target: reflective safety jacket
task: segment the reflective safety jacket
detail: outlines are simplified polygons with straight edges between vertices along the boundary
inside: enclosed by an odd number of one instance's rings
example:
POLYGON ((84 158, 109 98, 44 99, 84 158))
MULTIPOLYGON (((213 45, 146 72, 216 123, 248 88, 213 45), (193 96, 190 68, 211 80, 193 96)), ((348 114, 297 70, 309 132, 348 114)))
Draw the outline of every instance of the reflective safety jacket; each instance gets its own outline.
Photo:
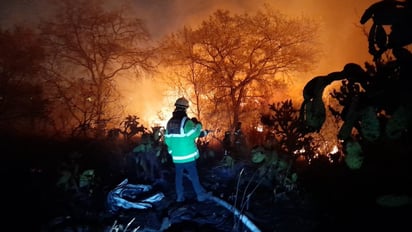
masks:
POLYGON ((164 140, 168 148, 168 151, 171 156, 174 163, 185 163, 194 161, 199 157, 199 153, 195 139, 201 134, 202 129, 202 125, 199 123, 196 124, 191 120, 184 115, 179 116, 174 114, 174 115, 169 121, 167 125, 164 140))

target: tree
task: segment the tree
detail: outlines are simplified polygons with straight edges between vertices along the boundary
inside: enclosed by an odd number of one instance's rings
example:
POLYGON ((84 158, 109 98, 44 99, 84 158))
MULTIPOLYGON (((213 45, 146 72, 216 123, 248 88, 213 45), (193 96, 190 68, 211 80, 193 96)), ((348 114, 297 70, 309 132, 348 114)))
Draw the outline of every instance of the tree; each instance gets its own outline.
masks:
MULTIPOLYGON (((283 82, 280 74, 289 74, 293 72, 308 70, 310 65, 314 63, 317 52, 316 36, 318 25, 311 20, 304 17, 298 18, 289 18, 265 5, 262 11, 257 11, 254 15, 244 14, 232 14, 228 11, 218 10, 195 29, 186 26, 181 30, 166 37, 161 43, 164 61, 168 64, 188 69, 195 66, 203 76, 198 78, 203 87, 198 95, 208 100, 209 106, 203 107, 208 109, 204 114, 208 119, 223 122, 225 127, 234 128, 239 121, 246 120, 247 113, 255 112, 261 108, 255 107, 256 102, 261 103, 269 99, 273 90, 280 87, 283 82)), ((186 86, 197 83, 192 81, 191 76, 186 75, 186 86)))
POLYGON ((41 24, 41 29, 47 50, 48 58, 45 64, 48 75, 48 83, 53 91, 51 92, 58 101, 56 107, 68 113, 70 118, 66 119, 74 127, 87 125, 100 131, 104 128, 106 123, 114 118, 113 107, 119 107, 117 101, 118 93, 116 87, 116 81, 128 71, 136 71, 138 77, 140 72, 153 70, 154 66, 151 60, 154 53, 149 45, 150 36, 141 20, 127 17, 127 11, 126 7, 107 10, 101 0, 65 0, 56 2, 56 12, 55 17, 41 24))
POLYGON ((35 122, 39 120, 43 120, 47 119, 47 100, 43 98, 43 89, 41 85, 41 63, 44 57, 44 52, 37 34, 31 29, 16 25, 15 27, 9 30, 0 30, 0 121, 4 132, 6 127, 14 130, 18 128, 25 131, 36 131, 35 122))
POLYGON ((164 75, 162 79, 170 88, 170 92, 179 96, 192 96, 187 100, 190 102, 190 106, 189 110, 193 113, 198 120, 201 120, 203 111, 203 108, 205 108, 206 102, 209 99, 204 99, 206 90, 205 88, 208 80, 205 78, 206 74, 204 69, 197 64, 193 62, 184 66, 184 68, 178 69, 175 67, 164 67, 165 73, 171 73, 171 75, 164 75))

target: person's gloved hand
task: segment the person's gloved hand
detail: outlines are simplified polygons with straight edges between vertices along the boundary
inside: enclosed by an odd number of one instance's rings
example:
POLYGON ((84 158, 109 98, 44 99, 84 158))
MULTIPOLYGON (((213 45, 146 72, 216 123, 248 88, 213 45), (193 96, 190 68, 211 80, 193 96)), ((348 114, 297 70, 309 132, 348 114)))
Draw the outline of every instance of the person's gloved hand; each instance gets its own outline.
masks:
POLYGON ((206 136, 208 133, 208 131, 206 130, 202 130, 199 136, 200 138, 206 136))
POLYGON ((196 124, 201 124, 200 120, 199 122, 198 119, 195 117, 193 117, 191 120, 196 124))

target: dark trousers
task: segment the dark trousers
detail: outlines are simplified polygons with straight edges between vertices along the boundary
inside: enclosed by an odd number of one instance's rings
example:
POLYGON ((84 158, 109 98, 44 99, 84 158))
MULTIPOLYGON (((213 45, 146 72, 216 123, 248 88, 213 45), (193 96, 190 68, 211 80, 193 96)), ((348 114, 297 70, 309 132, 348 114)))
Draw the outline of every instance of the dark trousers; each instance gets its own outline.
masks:
POLYGON ((188 174, 188 177, 191 182, 198 199, 202 197, 205 193, 205 191, 203 187, 200 183, 196 164, 196 160, 191 162, 185 163, 175 163, 175 184, 177 197, 177 201, 183 201, 184 199, 184 193, 183 178, 184 170, 186 170, 188 174))

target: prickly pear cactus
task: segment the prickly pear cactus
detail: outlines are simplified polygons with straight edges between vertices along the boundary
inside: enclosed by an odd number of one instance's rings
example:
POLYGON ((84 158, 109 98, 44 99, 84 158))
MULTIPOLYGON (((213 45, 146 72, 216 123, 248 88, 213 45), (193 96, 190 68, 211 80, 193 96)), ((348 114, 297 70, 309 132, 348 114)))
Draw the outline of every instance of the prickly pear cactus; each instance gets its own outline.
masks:
POLYGON ((391 139, 397 139, 401 137, 402 133, 406 131, 409 126, 410 128, 411 122, 412 112, 410 108, 411 107, 400 106, 391 116, 388 121, 385 130, 386 136, 391 139))
POLYGON ((346 145, 346 152, 345 159, 344 157, 345 162, 350 169, 360 169, 362 165, 364 157, 361 156, 362 152, 363 152, 361 147, 359 143, 355 141, 353 142, 348 142, 346 145))
POLYGON ((379 138, 380 134, 380 123, 376 112, 373 107, 366 107, 368 108, 364 109, 361 115, 361 132, 363 136, 367 141, 371 142, 375 141, 379 138))
POLYGON ((376 202, 379 205, 387 207, 398 207, 412 204, 412 197, 411 197, 407 195, 384 195, 377 197, 376 202))
POLYGON ((259 146, 260 147, 253 148, 251 154, 252 152, 252 162, 256 164, 261 163, 266 159, 266 156, 264 148, 263 148, 259 146))
POLYGON ((322 100, 323 99, 317 99, 312 101, 308 101, 305 106, 306 107, 305 111, 306 117, 306 124, 311 128, 316 131, 320 130, 320 129, 325 121, 326 117, 326 112, 324 104, 322 100))

